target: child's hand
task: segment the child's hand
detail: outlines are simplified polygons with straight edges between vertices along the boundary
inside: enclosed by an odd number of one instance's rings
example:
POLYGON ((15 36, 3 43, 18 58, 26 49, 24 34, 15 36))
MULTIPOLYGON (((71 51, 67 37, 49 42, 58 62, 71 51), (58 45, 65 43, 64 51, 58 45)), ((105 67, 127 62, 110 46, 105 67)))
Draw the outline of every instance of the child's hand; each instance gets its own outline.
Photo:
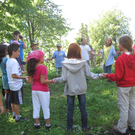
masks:
POLYGON ((54 84, 57 84, 56 78, 54 78, 54 84))
POLYGON ((26 73, 26 71, 21 71, 22 74, 26 73))
POLYGON ((28 83, 28 76, 25 76, 25 79, 28 83))
POLYGON ((105 80, 107 73, 102 73, 102 78, 104 78, 105 80))

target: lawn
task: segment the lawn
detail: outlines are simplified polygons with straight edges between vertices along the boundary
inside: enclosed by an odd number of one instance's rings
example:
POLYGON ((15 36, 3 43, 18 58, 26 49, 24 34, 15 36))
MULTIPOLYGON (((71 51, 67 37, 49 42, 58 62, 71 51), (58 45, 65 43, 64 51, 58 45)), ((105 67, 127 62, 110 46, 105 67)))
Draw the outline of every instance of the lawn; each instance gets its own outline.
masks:
MULTIPOLYGON (((112 126, 117 123, 119 117, 119 113, 117 105, 117 93, 116 86, 115 82, 108 83, 107 80, 100 79, 96 80, 90 80, 87 84, 86 103, 86 107, 88 115, 88 124, 90 128, 90 130, 86 133, 84 133, 81 129, 81 114, 79 108, 79 104, 76 96, 75 104, 74 117, 74 124, 72 133, 68 133, 65 131, 66 125, 67 104, 66 100, 66 96, 63 95, 64 87, 64 83, 55 85, 50 84, 49 86, 50 92, 50 112, 51 116, 50 119, 52 126, 50 130, 49 131, 45 129, 45 119, 44 121, 42 110, 40 112, 40 116, 41 128, 39 129, 34 129, 34 120, 32 117, 33 111, 31 93, 31 85, 29 84, 24 85, 24 103, 21 107, 21 113, 22 117, 28 118, 30 120, 28 122, 24 121, 20 121, 19 123, 15 123, 15 120, 13 119, 11 114, 5 113, 1 115, 0 116, 0 135, 64 135, 68 134, 77 135, 110 135, 112 131, 112 126)), ((52 72, 48 74, 48 78, 51 79, 55 77, 55 72, 52 72)), ((102 72, 102 69, 93 69, 93 72, 102 72)))

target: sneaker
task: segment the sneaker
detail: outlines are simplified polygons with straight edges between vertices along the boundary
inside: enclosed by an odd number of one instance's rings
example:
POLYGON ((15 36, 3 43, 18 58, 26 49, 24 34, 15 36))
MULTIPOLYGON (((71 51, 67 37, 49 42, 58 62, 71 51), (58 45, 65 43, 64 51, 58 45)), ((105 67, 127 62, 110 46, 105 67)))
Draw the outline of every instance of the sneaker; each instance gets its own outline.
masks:
POLYGON ((16 123, 20 121, 28 121, 29 119, 21 117, 20 118, 19 120, 15 119, 15 121, 16 123))
POLYGON ((37 126, 34 122, 34 125, 35 129, 39 129, 40 127, 40 121, 38 125, 37 126))
POLYGON ((16 117, 15 115, 12 116, 14 120, 16 117))
POLYGON ((66 127, 65 131, 68 132, 72 132, 72 129, 67 129, 66 127))
POLYGON ((85 132, 86 132, 90 129, 89 128, 88 125, 86 129, 85 127, 81 129, 85 132))
POLYGON ((49 125, 47 125, 45 124, 46 129, 50 129, 51 128, 51 124, 49 125))
POLYGON ((121 133, 117 128, 117 126, 114 126, 113 129, 113 134, 116 135, 130 135, 129 131, 127 130, 126 129, 126 133, 121 133))

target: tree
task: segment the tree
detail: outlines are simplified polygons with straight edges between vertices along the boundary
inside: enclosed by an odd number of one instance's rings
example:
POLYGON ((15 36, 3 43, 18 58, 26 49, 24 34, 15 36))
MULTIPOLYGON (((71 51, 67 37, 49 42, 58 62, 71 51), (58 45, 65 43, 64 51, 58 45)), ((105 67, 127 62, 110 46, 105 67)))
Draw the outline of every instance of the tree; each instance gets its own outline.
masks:
POLYGON ((2 20, 1 24, 1 28, 0 35, 5 38, 8 39, 10 38, 13 31, 17 29, 21 31, 30 42, 31 44, 31 42, 36 40, 37 41, 41 40, 45 41, 51 38, 53 40, 59 39, 57 38, 64 35, 70 30, 70 29, 67 23, 66 24, 66 19, 62 17, 61 12, 62 12, 58 5, 54 4, 52 1, 48 0, 34 0, 36 1, 30 0, 5 0, 4 1, 0 3, 0 19, 2 20), (7 30, 10 36, 8 38, 7 35, 7 30))
POLYGON ((108 37, 111 37, 113 41, 113 45, 114 45, 116 49, 118 49, 117 42, 119 37, 126 34, 130 36, 131 36, 131 32, 129 30, 129 24, 130 18, 126 17, 122 12, 122 11, 115 8, 114 9, 101 14, 99 19, 95 20, 89 24, 89 35, 91 42, 92 46, 97 50, 102 49, 105 42, 108 37))
MULTIPOLYGON (((129 18, 125 16, 124 15, 121 10, 120 10, 115 7, 113 10, 110 10, 106 12, 103 12, 100 16, 99 14, 99 19, 93 20, 88 26, 88 33, 90 41, 90 43, 94 49, 96 49, 97 52, 104 47, 102 46, 104 45, 107 38, 110 37, 112 38, 113 44, 116 50, 118 49, 118 44, 117 42, 119 37, 126 34, 130 36, 131 36, 131 32, 129 30, 129 24, 130 18, 129 18)), ((82 24, 80 29, 79 33, 76 38, 76 39, 82 38, 80 37, 82 28, 84 32, 84 24, 82 24)), ((96 57, 96 60, 99 65, 102 60, 102 58, 96 57)), ((77 40, 75 41, 79 42, 77 40)))

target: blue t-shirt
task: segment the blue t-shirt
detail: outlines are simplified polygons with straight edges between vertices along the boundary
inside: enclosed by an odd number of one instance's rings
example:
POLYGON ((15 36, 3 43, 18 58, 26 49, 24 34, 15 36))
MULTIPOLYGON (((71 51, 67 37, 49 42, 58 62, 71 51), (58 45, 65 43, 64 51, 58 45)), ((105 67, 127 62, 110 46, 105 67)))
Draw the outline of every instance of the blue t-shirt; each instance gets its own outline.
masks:
POLYGON ((64 51, 62 50, 60 51, 55 51, 52 57, 53 58, 55 58, 56 66, 57 67, 62 67, 62 63, 60 63, 66 59, 63 59, 67 56, 66 55, 64 51))
POLYGON ((7 74, 6 67, 6 63, 8 59, 9 58, 5 57, 3 58, 2 59, 2 63, 1 61, 0 66, 2 73, 2 82, 3 88, 8 90, 9 88, 7 74))
MULTIPOLYGON (((22 41, 18 41, 20 44, 20 55, 22 61, 23 59, 23 42, 22 41)), ((15 40, 14 39, 10 41, 10 44, 13 44, 11 43, 15 40)))

